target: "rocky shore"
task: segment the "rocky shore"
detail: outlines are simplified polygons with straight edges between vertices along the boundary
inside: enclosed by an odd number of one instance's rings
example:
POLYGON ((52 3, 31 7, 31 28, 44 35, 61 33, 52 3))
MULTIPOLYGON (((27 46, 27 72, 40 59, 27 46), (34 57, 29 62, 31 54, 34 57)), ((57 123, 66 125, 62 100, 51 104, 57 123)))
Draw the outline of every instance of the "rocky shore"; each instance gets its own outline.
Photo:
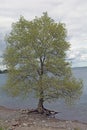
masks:
POLYGON ((0 127, 4 129, 2 130, 87 130, 87 125, 86 123, 82 123, 74 121, 73 122, 71 121, 63 121, 56 119, 53 117, 49 117, 47 116, 34 113, 31 113, 27 114, 27 112, 23 110, 17 110, 9 109, 4 107, 0 107, 0 127))

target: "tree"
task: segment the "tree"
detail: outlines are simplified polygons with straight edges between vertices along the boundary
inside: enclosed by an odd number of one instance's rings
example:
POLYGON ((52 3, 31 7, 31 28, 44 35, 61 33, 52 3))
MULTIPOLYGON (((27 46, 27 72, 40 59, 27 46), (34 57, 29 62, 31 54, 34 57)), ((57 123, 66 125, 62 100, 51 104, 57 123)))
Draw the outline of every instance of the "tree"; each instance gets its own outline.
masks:
POLYGON ((5 64, 6 64, 9 71, 7 85, 6 85, 8 92, 12 93, 15 96, 20 95, 18 94, 25 95, 26 95, 33 91, 35 96, 38 98, 39 102, 38 101, 38 106, 37 108, 38 112, 42 113, 46 110, 44 107, 44 102, 51 99, 63 98, 66 99, 76 99, 81 92, 82 85, 81 81, 78 81, 73 77, 70 64, 66 61, 66 51, 70 48, 70 44, 67 41, 67 32, 64 24, 62 23, 57 23, 52 19, 49 17, 47 13, 43 13, 43 14, 40 18, 36 17, 35 16, 35 20, 29 21, 23 18, 25 17, 20 17, 19 21, 15 23, 12 25, 12 29, 10 33, 7 37, 6 39, 7 45, 4 56, 5 64))

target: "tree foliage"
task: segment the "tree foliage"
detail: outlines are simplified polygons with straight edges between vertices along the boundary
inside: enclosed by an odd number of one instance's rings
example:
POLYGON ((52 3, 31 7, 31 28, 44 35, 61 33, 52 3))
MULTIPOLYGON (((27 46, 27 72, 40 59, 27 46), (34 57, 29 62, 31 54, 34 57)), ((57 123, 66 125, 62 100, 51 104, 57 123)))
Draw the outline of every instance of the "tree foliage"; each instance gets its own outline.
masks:
POLYGON ((78 96, 81 92, 82 85, 81 81, 77 81, 73 76, 71 71, 71 67, 69 63, 69 62, 66 61, 66 51, 70 48, 70 44, 67 41, 67 32, 64 24, 62 23, 57 23, 52 19, 49 17, 47 13, 43 13, 43 14, 40 18, 36 17, 35 16, 35 20, 29 21, 23 18, 25 17, 20 17, 19 21, 15 23, 13 23, 11 32, 10 33, 7 37, 6 39, 7 43, 7 47, 5 51, 4 58, 5 64, 6 64, 9 71, 7 84, 7 88, 8 92, 9 92, 16 96, 17 94, 25 95, 30 94, 28 93, 32 91, 36 94, 35 95, 39 100, 38 107, 43 106, 43 102, 51 99, 62 98, 66 99, 67 98, 69 99, 78 97, 78 96))

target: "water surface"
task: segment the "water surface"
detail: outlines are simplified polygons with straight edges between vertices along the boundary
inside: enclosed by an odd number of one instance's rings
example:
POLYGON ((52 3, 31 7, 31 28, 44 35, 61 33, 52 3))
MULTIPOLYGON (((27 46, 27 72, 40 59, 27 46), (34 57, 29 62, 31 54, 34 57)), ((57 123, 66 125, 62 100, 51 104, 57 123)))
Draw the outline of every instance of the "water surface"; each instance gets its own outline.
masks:
MULTIPOLYGON (((58 100, 54 102, 49 103, 45 103, 45 106, 49 109, 56 110, 54 111, 59 111, 60 113, 56 115, 56 118, 66 120, 77 120, 82 122, 86 122, 87 124, 87 69, 86 67, 83 67, 79 68, 74 68, 72 69, 73 73, 76 76, 74 77, 81 78, 83 81, 84 86, 83 91, 83 93, 81 97, 80 96, 80 100, 78 100, 76 104, 70 107, 66 105, 63 101, 59 100, 61 101, 58 100)), ((31 98, 31 93, 30 96, 25 100, 21 99, 20 97, 13 98, 7 95, 6 94, 6 93, 1 90, 0 91, 0 105, 3 106, 11 108, 35 108, 37 105, 37 100, 33 98, 31 98)), ((6 83, 7 75, 8 74, 0 74, 0 88, 2 88, 2 86, 6 83)))

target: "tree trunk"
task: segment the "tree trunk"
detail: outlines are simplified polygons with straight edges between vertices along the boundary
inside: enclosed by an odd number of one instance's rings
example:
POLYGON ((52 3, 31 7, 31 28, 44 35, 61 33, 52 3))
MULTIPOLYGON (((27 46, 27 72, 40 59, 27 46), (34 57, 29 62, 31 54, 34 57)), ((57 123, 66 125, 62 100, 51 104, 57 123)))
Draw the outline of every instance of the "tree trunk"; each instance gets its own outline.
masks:
POLYGON ((40 98, 39 101, 38 106, 37 110, 38 108, 38 112, 42 114, 43 112, 44 114, 44 110, 43 101, 44 103, 43 98, 40 98))
POLYGON ((38 108, 37 109, 39 113, 43 114, 44 112, 44 108, 43 104, 44 100, 44 94, 42 86, 42 80, 43 70, 43 66, 45 58, 43 60, 42 57, 40 57, 40 61, 41 65, 40 71, 39 75, 40 73, 40 79, 41 83, 39 87, 41 88, 39 88, 40 96, 38 104, 38 108))

